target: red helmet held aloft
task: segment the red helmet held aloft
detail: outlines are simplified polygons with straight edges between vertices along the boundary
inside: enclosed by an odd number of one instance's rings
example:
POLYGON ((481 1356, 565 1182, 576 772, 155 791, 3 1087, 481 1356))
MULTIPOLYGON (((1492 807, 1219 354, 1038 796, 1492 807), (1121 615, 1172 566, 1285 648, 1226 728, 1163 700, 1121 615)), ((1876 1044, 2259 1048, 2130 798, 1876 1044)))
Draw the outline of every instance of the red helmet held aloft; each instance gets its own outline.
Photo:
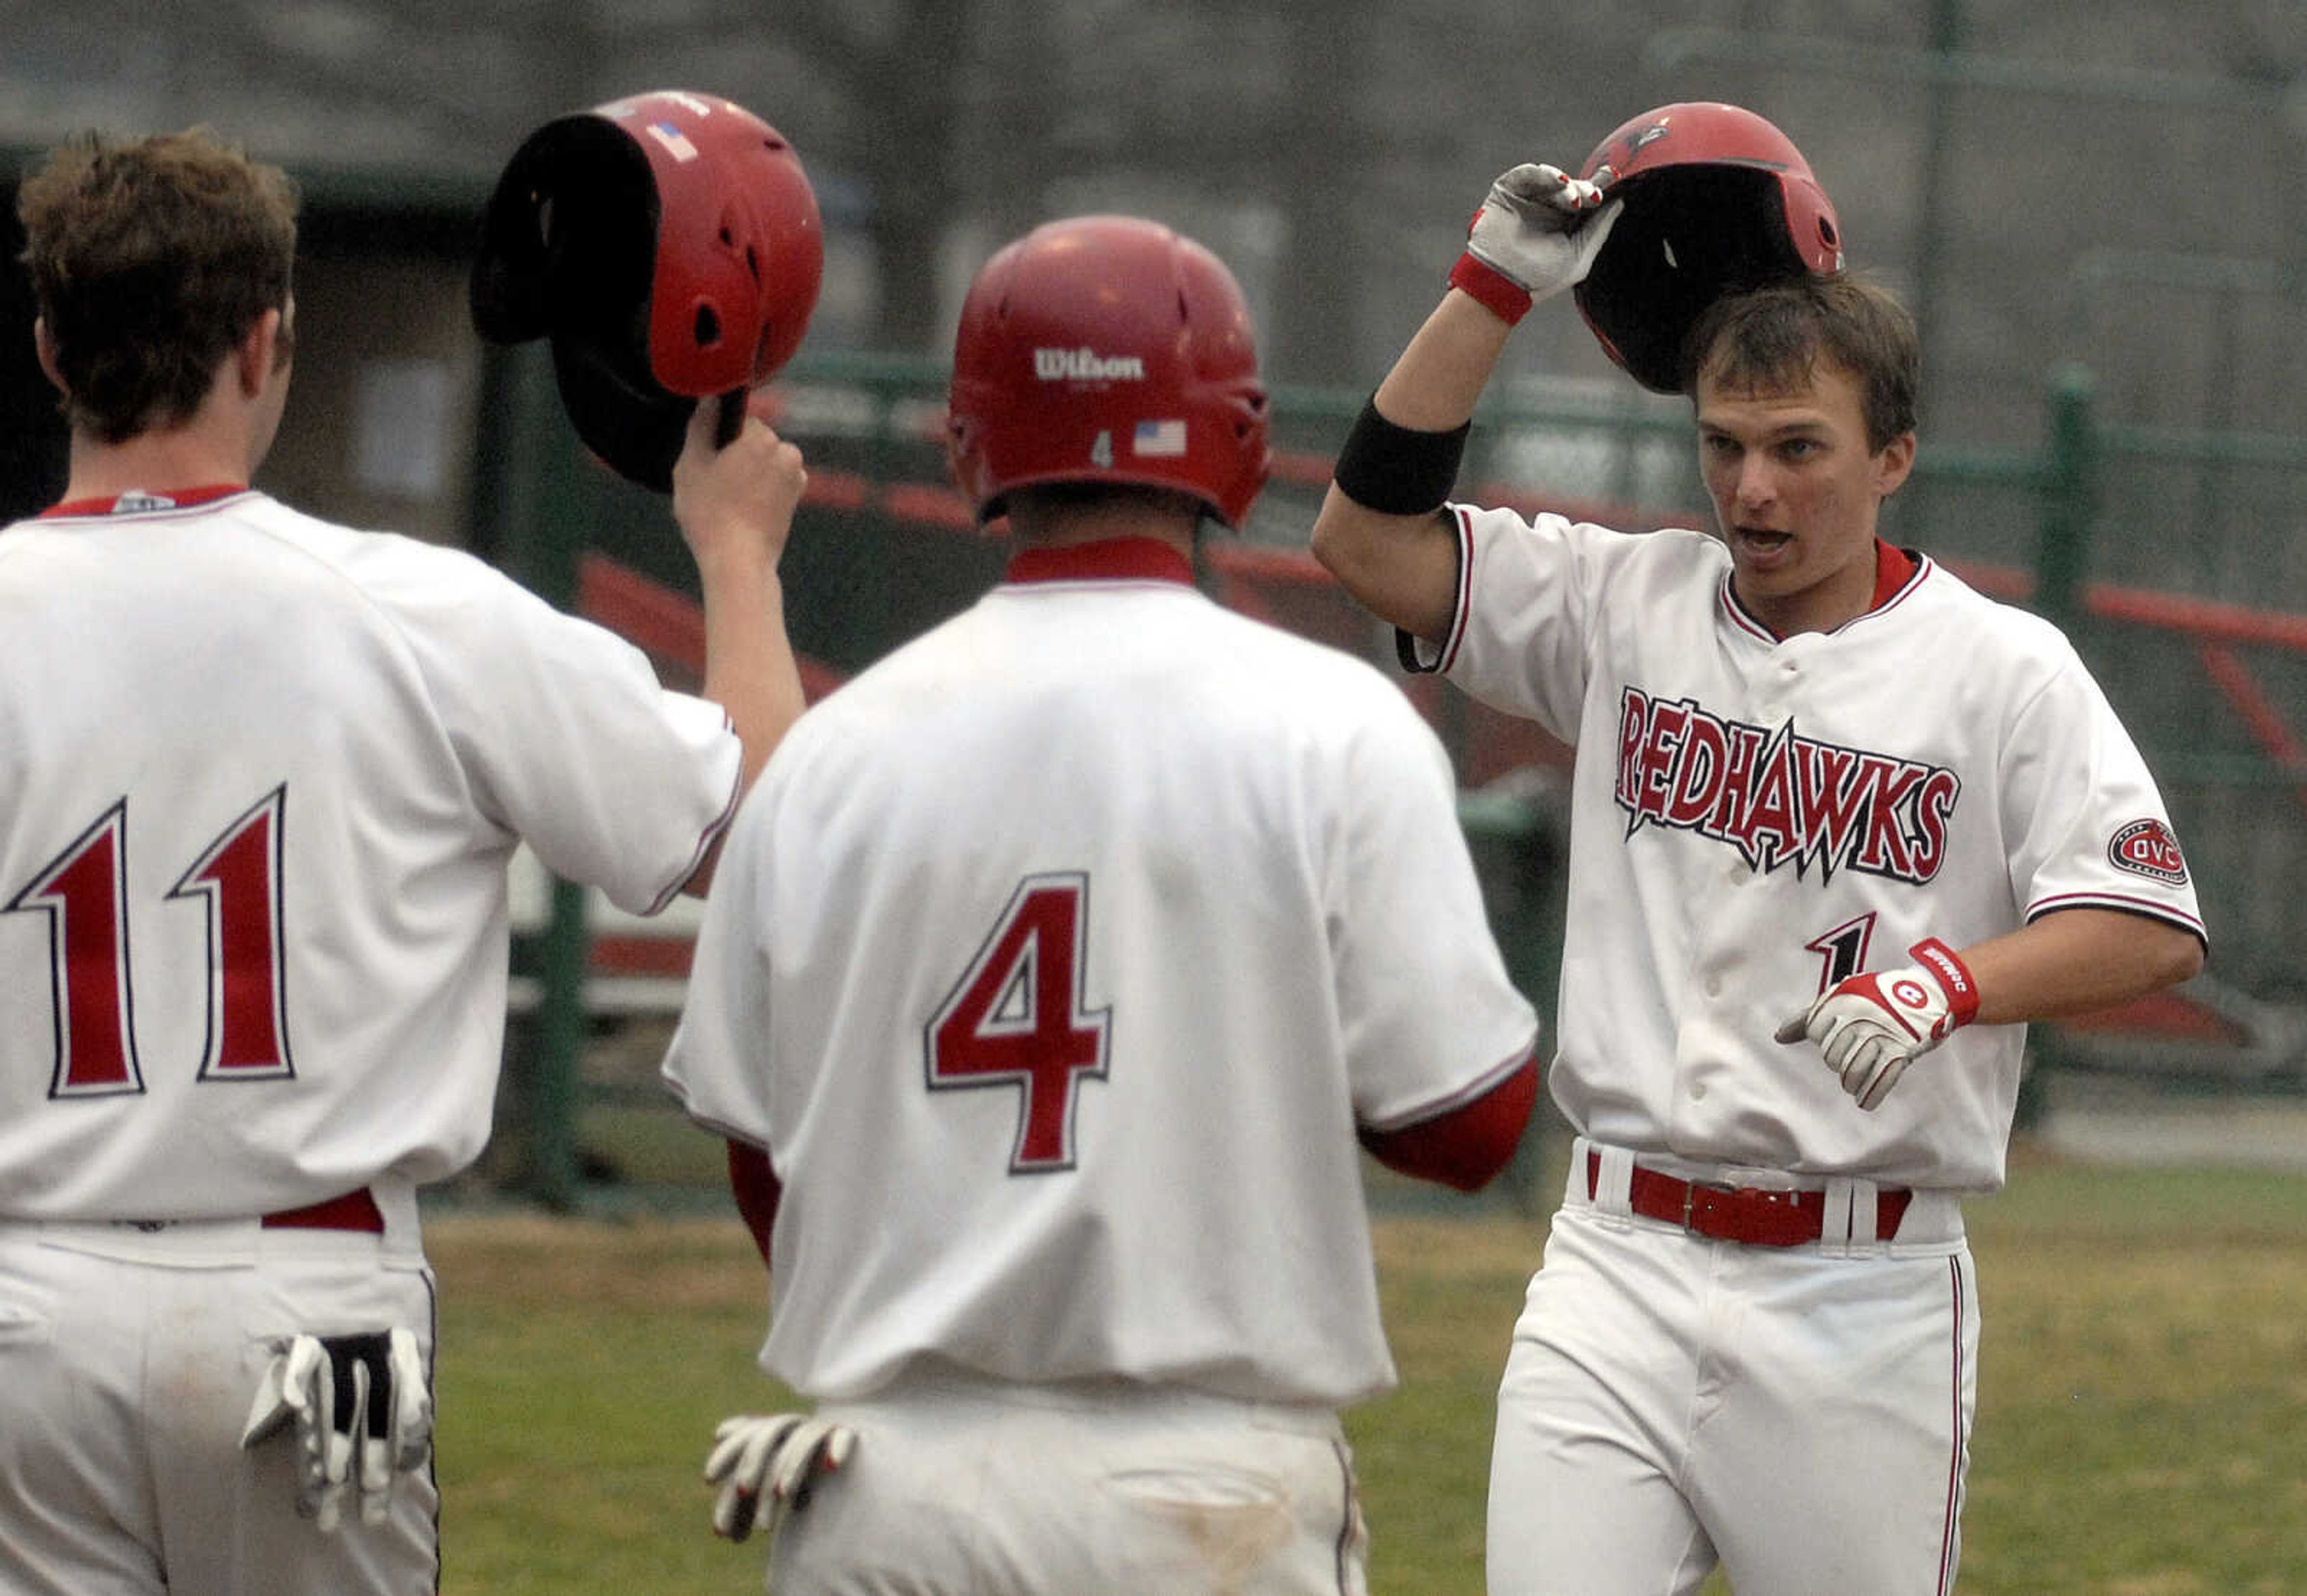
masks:
POLYGON ((1772 124, 1749 110, 1715 101, 1664 106, 1632 119, 1607 137, 1588 158, 1580 176, 1591 180, 1606 165, 1616 174, 1607 192, 1625 205, 1574 296, 1582 314, 1608 356, 1647 388, 1660 392, 1681 392, 1684 337, 1707 305, 1721 294, 1803 273, 1828 274, 1842 268, 1841 234, 1832 204, 1797 147, 1772 124))
POLYGON ((1120 216, 1088 216, 1048 223, 996 253, 973 280, 960 313, 951 382, 947 442, 956 477, 982 523, 1001 514, 1006 495, 1019 487, 1065 481, 1137 485, 1175 489, 1196 497, 1237 530, 1267 476, 1269 420, 1247 304, 1231 272, 1204 246, 1154 222, 1120 216))
POLYGON ((790 142, 757 116, 718 96, 668 90, 634 96, 546 123, 519 147, 488 205, 470 286, 474 323, 483 337, 502 344, 550 337, 562 399, 583 441, 622 475, 664 491, 696 399, 750 389, 775 374, 797 351, 816 304, 822 277, 823 232, 813 190, 790 142))

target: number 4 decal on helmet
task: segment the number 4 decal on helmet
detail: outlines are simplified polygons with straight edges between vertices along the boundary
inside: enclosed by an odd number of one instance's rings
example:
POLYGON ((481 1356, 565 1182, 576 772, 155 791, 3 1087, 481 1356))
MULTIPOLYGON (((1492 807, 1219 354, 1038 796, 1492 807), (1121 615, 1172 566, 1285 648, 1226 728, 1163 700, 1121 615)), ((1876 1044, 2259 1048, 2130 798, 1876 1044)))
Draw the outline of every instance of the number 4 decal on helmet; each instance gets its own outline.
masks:
POLYGON ((1110 1009, 1085 1010, 1082 993, 1085 960, 1087 877, 1080 872, 1033 875, 1023 880, 967 968, 925 1030, 927 1085, 933 1091, 1016 1085, 1021 1094, 1018 1128, 1008 1167, 1016 1174, 1071 1170, 1076 1164, 1073 1124, 1080 1081, 1107 1076, 1110 1009))
POLYGON ((1111 468, 1114 463, 1114 452, 1111 430, 1101 429, 1096 434, 1091 450, 1090 459, 1092 464, 1101 468, 1111 468))

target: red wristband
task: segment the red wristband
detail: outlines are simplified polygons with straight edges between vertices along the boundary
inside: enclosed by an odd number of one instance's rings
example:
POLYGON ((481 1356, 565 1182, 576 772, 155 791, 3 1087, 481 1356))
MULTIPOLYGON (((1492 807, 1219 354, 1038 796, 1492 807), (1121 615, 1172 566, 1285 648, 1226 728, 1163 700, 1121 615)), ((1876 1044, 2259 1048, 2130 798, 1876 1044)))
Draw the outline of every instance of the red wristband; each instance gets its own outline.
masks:
POLYGON ((1954 950, 1935 938, 1929 938, 1909 948, 1908 954, 1935 976, 1948 999, 1951 1028, 1973 1023, 1978 1013, 1981 1000, 1974 977, 1954 950))
POLYGON ((1470 253, 1462 253, 1449 275, 1449 285, 1468 294, 1513 327, 1531 310, 1533 301, 1530 293, 1487 262, 1470 253))

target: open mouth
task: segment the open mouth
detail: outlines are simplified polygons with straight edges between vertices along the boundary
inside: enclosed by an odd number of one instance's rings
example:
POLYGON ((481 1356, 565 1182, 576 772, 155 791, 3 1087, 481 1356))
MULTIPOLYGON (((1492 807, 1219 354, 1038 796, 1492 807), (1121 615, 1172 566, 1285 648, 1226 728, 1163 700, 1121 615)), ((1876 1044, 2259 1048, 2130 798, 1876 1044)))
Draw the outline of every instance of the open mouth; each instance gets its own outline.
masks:
POLYGON ((1733 541, 1737 546, 1753 554, 1766 557, 1775 555, 1790 547, 1793 542, 1792 535, 1783 531, 1761 528, 1739 527, 1734 529, 1733 541))

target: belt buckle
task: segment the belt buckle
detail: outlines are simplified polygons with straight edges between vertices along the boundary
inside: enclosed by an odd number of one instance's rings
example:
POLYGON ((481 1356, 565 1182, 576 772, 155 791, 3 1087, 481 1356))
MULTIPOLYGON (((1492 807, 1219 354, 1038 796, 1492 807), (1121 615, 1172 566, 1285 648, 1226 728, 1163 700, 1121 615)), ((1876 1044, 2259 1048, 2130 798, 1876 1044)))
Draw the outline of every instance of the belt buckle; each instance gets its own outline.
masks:
POLYGON ((1733 1198, 1741 1188, 1734 1183, 1726 1181, 1692 1180, 1685 1184, 1681 1226, 1685 1233, 1705 1235, 1694 1228, 1695 1206, 1701 1191, 1733 1198))

